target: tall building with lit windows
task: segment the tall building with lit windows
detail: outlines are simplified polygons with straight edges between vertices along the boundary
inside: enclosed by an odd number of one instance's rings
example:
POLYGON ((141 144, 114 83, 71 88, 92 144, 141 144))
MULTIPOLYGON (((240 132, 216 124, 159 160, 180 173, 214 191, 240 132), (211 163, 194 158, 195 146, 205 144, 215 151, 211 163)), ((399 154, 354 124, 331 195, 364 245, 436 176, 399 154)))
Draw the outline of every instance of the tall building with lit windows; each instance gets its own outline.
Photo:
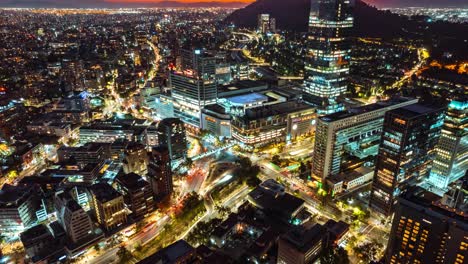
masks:
POLYGON ((167 147, 161 146, 153 148, 150 154, 150 162, 148 166, 148 177, 155 199, 158 201, 162 200, 171 195, 174 191, 171 164, 170 153, 167 147))
POLYGON ((390 100, 380 102, 327 115, 318 118, 315 136, 314 154, 313 155, 312 178, 323 183, 328 177, 347 170, 345 164, 349 164, 351 160, 359 160, 363 162, 367 161, 373 163, 377 155, 384 122, 385 113, 394 109, 417 103, 419 99, 403 98, 393 98, 390 100))
POLYGON ((95 217, 97 221, 102 227, 108 231, 116 228, 126 223, 127 221, 127 215, 125 209, 124 199, 122 195, 113 188, 113 187, 106 183, 99 183, 90 187, 90 191, 92 198, 92 206, 95 217))
POLYGON ((377 159, 370 200, 370 205, 373 210, 384 215, 389 216, 392 214, 396 198, 409 187, 427 179, 435 154, 435 147, 439 139, 444 118, 445 107, 439 107, 434 104, 430 106, 422 103, 418 103, 387 112, 385 116, 379 151, 377 159))
POLYGON ((354 4, 354 0, 318 0, 312 2, 309 22, 308 47, 307 57, 305 66, 304 97, 305 100, 317 106, 319 114, 327 114, 339 111, 343 108, 335 99, 347 92, 350 59, 351 45, 349 37, 353 26, 353 21, 352 8, 354 4))
POLYGON ((459 179, 464 176, 468 168, 468 96, 463 96, 465 97, 453 101, 449 104, 440 139, 436 147, 436 156, 430 176, 429 181, 438 188, 445 190, 449 184, 459 179))
POLYGON ((175 116, 179 118, 186 124, 195 129, 201 128, 201 111, 204 106, 216 103, 217 95, 216 64, 216 58, 198 49, 193 50, 181 50, 181 65, 177 71, 173 71, 170 75, 170 81, 172 88, 172 96, 175 116))
POLYGON ((467 263, 468 235, 468 223, 466 214, 459 214, 440 205, 439 201, 440 197, 424 190, 418 187, 408 191, 399 198, 395 208, 395 214, 393 221, 386 252, 385 263, 412 263, 416 264, 435 263, 443 263, 460 264, 467 263))
POLYGON ((176 118, 167 118, 162 120, 159 124, 158 129, 158 135, 160 146, 165 146, 168 150, 171 161, 182 159, 187 156, 188 145, 186 137, 186 132, 184 124, 180 119, 176 118))

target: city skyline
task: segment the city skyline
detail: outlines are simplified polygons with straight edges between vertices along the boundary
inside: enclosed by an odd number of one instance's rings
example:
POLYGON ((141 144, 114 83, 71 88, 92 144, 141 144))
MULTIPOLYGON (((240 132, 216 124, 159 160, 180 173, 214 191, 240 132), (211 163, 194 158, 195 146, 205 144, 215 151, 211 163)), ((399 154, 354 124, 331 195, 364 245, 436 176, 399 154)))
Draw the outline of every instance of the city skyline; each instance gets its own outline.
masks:
POLYGON ((468 53, 466 49, 467 13, 464 8, 428 8, 424 7, 379 9, 360 0, 260 0, 240 9, 231 2, 177 2, 106 0, 59 1, 55 0, 7 0, 12 6, 30 3, 42 8, 0 8, 0 191, 0 264, 26 263, 87 264, 222 263, 277 264, 327 263, 331 264, 390 263, 465 263, 468 250, 468 115, 468 53))
MULTIPOLYGON (((160 6, 164 7, 177 6, 223 6, 235 8, 240 8, 252 3, 256 0, 166 0, 100 0, 94 1, 86 0, 78 2, 71 0, 37 0, 33 1, 29 0, 0 0, 0 7, 40 7, 51 8, 55 7, 62 8, 109 7, 107 8, 130 7, 141 7, 160 6)), ((363 0, 368 4, 376 6, 380 8, 401 7, 399 8, 408 7, 468 7, 468 4, 462 0, 441 0, 437 1, 421 0, 410 1, 406 0, 400 0, 396 1, 392 0, 363 0)))

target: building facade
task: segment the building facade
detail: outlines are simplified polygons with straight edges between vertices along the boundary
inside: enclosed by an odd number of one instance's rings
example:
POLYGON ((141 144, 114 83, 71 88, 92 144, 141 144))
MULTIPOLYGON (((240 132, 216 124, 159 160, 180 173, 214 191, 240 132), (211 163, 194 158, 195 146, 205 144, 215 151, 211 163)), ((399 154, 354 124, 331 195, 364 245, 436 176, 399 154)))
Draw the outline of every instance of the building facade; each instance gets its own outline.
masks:
POLYGON ((10 234, 15 235, 27 228, 36 224, 37 220, 37 213, 41 208, 41 203, 40 199, 37 195, 38 189, 34 188, 31 186, 21 186, 18 188, 6 184, 0 191, 0 233, 5 234, 10 234))
POLYGON ((324 182, 327 177, 342 172, 342 165, 345 153, 350 156, 355 156, 361 159, 365 159, 369 157, 373 160, 377 154, 384 120, 385 113, 391 110, 417 103, 418 99, 396 99, 395 99, 345 111, 339 112, 321 117, 317 118, 317 123, 313 159, 312 174, 312 178, 318 181, 324 182))
POLYGON ((173 181, 172 176, 171 161, 168 149, 164 147, 157 147, 152 150, 150 157, 150 162, 148 168, 148 176, 153 193, 153 194, 157 201, 163 199, 172 194, 173 190, 173 181))
POLYGON ((442 130, 442 134, 436 147, 436 157, 430 175, 429 181, 438 188, 446 190, 449 184, 459 179, 464 176, 468 168, 468 98, 466 95, 465 98, 461 100, 454 100, 449 104, 447 113, 442 130))
POLYGON ((125 209, 124 200, 123 196, 112 187, 106 183, 99 183, 91 186, 92 205, 95 217, 97 221, 104 229, 108 231, 119 227, 127 222, 127 217, 125 209))
POLYGON ((467 262, 468 234, 468 227, 466 213, 463 216, 455 213, 449 209, 435 205, 440 198, 419 188, 406 193, 399 198, 396 206, 385 258, 385 263, 445 263, 462 264, 467 262))
POLYGON ((180 119, 176 118, 168 118, 161 121, 158 126, 159 140, 160 146, 166 147, 169 152, 170 159, 173 161, 186 158, 187 152, 187 145, 186 132, 184 124, 180 119))
POLYGON ((309 102, 318 106, 319 114, 324 114, 336 112, 343 108, 336 101, 337 97, 341 96, 347 91, 351 48, 350 38, 350 32, 353 26, 352 5, 353 1, 345 0, 320 0, 312 2, 309 22, 308 48, 305 70, 304 93, 304 99, 309 102))
POLYGON ((131 173, 135 173, 139 175, 147 175, 147 166, 149 161, 148 157, 148 153, 144 145, 134 143, 130 143, 127 147, 124 153, 123 166, 123 170, 125 174, 131 173))
POLYGON ((91 220, 89 216, 83 208, 73 199, 68 195, 64 193, 57 193, 55 197, 55 202, 58 222, 61 224, 66 233, 68 238, 74 243, 77 243, 83 241, 93 235, 93 225, 91 220))
POLYGON ((172 88, 172 95, 174 110, 174 115, 179 118, 185 123, 195 129, 201 128, 201 111, 204 106, 216 103, 217 96, 216 63, 216 58, 199 49, 181 50, 181 64, 177 71, 173 71, 170 75, 170 84, 172 88))
POLYGON ((376 163, 375 173, 372 188, 370 202, 370 206, 374 211, 387 216, 391 215, 393 210, 394 204, 398 195, 410 186, 418 183, 427 178, 434 158, 435 151, 435 147, 439 139, 443 122, 445 108, 441 107, 424 105, 419 103, 390 111, 386 113, 384 123, 379 152, 376 163))
POLYGON ((154 210, 154 204, 153 195, 149 183, 140 176, 134 173, 128 174, 122 174, 118 175, 114 184, 117 191, 121 193, 124 197, 124 202, 128 212, 129 212, 134 219, 139 219, 150 213, 154 210))

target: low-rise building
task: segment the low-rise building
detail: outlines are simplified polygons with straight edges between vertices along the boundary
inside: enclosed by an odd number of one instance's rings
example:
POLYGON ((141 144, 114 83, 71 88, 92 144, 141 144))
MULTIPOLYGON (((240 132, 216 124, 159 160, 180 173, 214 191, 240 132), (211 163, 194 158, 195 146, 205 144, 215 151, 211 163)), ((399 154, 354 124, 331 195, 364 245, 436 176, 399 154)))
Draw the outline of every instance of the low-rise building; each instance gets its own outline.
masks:
MULTIPOLYGON (((294 219, 297 215, 304 207, 304 200, 301 199, 287 193, 281 191, 274 191, 270 188, 266 188, 261 185, 252 190, 248 195, 248 201, 258 208, 259 208, 267 214, 275 216, 283 221, 288 223, 294 219)), ((270 180, 269 186, 273 185, 273 181, 275 185, 281 185, 273 180, 270 180)), ((279 188, 274 188, 276 190, 279 188)))
POLYGON ((224 138, 231 138, 231 116, 227 113, 223 107, 218 104, 215 104, 204 107, 202 111, 202 118, 201 122, 202 124, 202 129, 210 131, 214 135, 224 138))
POLYGON ((38 122, 34 122, 28 125, 27 128, 29 132, 39 135, 52 136, 56 136, 60 138, 65 138, 70 136, 72 132, 72 128, 70 124, 68 123, 57 122, 47 121, 40 121, 38 122))
POLYGON ((277 264, 302 264, 313 263, 318 259, 319 255, 326 246, 327 237, 328 235, 325 228, 318 223, 309 229, 301 226, 294 228, 279 239, 278 246, 278 253, 277 264))
POLYGON ((344 172, 331 176, 326 179, 328 185, 332 191, 334 195, 339 194, 343 192, 349 192, 354 190, 362 186, 371 182, 373 178, 374 174, 374 168, 361 166, 361 167, 355 169, 355 170, 344 172))
POLYGON ((137 264, 176 264, 174 263, 183 264, 196 263, 197 256, 196 251, 193 247, 184 240, 180 240, 162 249, 150 256, 138 262, 137 264))

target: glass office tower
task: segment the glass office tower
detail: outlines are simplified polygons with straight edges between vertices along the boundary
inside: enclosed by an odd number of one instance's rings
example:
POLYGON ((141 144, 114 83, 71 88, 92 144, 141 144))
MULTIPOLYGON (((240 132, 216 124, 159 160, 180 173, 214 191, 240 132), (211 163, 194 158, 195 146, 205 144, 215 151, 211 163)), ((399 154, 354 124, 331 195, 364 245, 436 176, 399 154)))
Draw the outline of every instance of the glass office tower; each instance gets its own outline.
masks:
POLYGON ((318 114, 328 114, 343 110, 343 106, 338 103, 336 99, 347 91, 351 48, 350 35, 353 25, 352 8, 354 4, 354 0, 316 0, 312 2, 309 24, 308 45, 308 51, 306 56, 304 90, 305 94, 303 96, 304 100, 317 106, 318 114))
POLYGON ((440 136, 444 118, 445 108, 433 105, 414 104, 387 112, 385 116, 382 135, 378 157, 377 159, 370 200, 370 207, 375 211, 387 216, 391 215, 393 211, 395 202, 397 197, 410 186, 415 185, 426 179, 429 175, 429 171, 435 154, 435 148, 440 136))
POLYGON ((463 96, 465 97, 453 101, 449 104, 447 113, 442 130, 442 135, 436 147, 436 156, 430 176, 430 183, 439 188, 445 190, 449 184, 464 176, 468 168, 468 96, 463 96))

